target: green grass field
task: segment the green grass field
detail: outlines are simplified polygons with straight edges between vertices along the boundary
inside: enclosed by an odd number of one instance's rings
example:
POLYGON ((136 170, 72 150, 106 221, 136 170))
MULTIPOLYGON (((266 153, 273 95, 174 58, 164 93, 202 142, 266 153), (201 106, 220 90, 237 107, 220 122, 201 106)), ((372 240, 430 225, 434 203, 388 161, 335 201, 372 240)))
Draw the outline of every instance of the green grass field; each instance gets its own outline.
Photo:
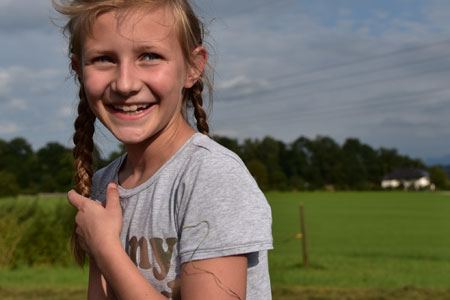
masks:
POLYGON ((445 289, 450 287, 450 196, 436 193, 392 192, 339 192, 333 193, 314 192, 310 193, 271 193, 267 194, 273 213, 273 230, 275 249, 270 256, 270 270, 273 284, 280 285, 385 288, 395 288, 406 286, 445 289), (300 231, 299 210, 299 202, 304 203, 310 268, 302 268, 301 240, 289 238, 300 231))
MULTIPOLYGON (((274 250, 270 252, 270 269, 275 299, 282 300, 305 299, 375 299, 379 300, 402 299, 433 300, 450 299, 450 195, 435 193, 393 192, 303 192, 299 193, 268 193, 267 197, 272 207, 273 219, 274 250), (304 203, 310 268, 302 267, 301 240, 292 237, 300 231, 299 202, 304 203)), ((87 272, 74 267, 65 268, 41 267, 37 268, 0 269, 0 299, 29 299, 31 294, 33 299, 86 299, 87 272)), ((51 206, 66 200, 42 199, 43 206, 51 206)))

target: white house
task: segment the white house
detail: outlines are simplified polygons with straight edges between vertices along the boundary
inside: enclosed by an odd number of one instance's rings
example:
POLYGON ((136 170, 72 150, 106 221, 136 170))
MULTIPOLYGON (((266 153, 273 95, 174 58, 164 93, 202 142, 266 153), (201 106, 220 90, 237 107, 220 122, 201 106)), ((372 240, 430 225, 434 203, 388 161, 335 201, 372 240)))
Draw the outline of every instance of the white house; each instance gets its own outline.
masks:
POLYGON ((428 172, 420 169, 412 168, 406 168, 402 169, 397 169, 382 178, 381 185, 382 189, 388 189, 397 188, 402 185, 404 189, 414 189, 416 190, 428 188, 434 191, 434 184, 432 184, 430 180, 430 176, 428 172))

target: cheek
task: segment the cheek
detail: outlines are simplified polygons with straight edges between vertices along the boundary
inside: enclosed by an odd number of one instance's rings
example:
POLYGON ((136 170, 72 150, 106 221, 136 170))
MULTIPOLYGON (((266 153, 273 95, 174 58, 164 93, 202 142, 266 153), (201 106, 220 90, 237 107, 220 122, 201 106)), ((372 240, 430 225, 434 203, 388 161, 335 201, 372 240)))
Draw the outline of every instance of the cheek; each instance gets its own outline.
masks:
POLYGON ((107 86, 107 82, 105 77, 104 76, 100 76, 97 74, 91 74, 90 72, 86 72, 84 75, 83 81, 84 89, 89 100, 98 100, 95 98, 100 98, 104 93, 107 86))
POLYGON ((101 101, 103 92, 101 87, 102 83, 102 82, 97 79, 94 78, 89 76, 85 76, 83 79, 83 83, 85 94, 87 98, 89 106, 96 117, 102 120, 101 115, 99 112, 101 111, 101 101))
POLYGON ((184 85, 184 78, 181 78, 180 74, 175 71, 166 71, 164 72, 160 72, 151 77, 151 80, 148 81, 151 88, 152 92, 158 96, 158 98, 163 99, 169 97, 176 97, 176 101, 181 96, 184 85))

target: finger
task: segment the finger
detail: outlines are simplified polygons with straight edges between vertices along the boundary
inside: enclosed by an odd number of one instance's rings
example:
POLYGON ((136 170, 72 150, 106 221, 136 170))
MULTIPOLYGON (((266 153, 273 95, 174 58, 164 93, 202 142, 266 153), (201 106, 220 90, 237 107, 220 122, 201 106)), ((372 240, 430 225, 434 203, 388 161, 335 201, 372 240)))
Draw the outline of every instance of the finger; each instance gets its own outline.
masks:
POLYGON ((70 204, 79 210, 82 208, 83 204, 86 200, 86 198, 82 196, 75 191, 74 190, 70 190, 68 193, 67 197, 69 201, 70 204))
POLYGON ((112 182, 108 184, 107 188, 106 203, 105 208, 108 209, 121 209, 120 203, 119 192, 117 186, 117 184, 113 182, 112 182))

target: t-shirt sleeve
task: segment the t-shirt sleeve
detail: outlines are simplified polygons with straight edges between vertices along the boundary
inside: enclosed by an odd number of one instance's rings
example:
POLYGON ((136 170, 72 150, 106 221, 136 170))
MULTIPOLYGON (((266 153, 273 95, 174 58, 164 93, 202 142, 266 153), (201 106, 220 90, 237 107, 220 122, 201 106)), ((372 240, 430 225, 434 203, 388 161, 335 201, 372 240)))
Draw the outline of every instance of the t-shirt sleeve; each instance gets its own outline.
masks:
POLYGON ((190 194, 185 203, 181 205, 178 214, 178 221, 180 233, 178 246, 181 259, 181 263, 194 260, 257 252, 263 250, 272 249, 272 237, 271 228, 272 222, 270 206, 254 180, 243 164, 232 157, 223 156, 221 157, 211 158, 204 162, 194 171, 187 175, 190 182, 185 185, 186 189, 184 193, 190 194))

